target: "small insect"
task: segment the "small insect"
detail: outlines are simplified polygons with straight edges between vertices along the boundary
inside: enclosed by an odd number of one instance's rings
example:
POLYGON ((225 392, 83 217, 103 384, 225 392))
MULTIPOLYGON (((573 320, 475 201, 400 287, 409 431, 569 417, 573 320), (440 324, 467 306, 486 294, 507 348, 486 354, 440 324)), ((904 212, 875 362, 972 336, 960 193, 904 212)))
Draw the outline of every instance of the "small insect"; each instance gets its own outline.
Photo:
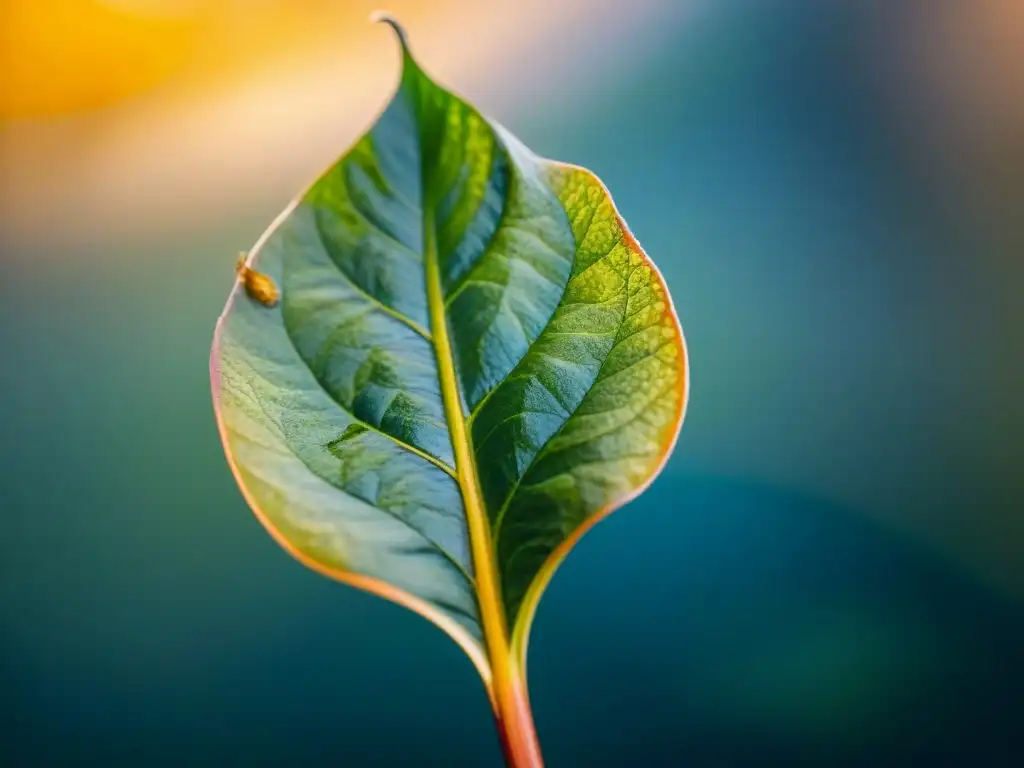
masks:
POLYGON ((270 277, 247 266, 246 261, 249 255, 245 252, 240 252, 236 264, 236 272, 250 298, 268 307, 272 307, 277 304, 280 296, 279 290, 274 282, 270 277))

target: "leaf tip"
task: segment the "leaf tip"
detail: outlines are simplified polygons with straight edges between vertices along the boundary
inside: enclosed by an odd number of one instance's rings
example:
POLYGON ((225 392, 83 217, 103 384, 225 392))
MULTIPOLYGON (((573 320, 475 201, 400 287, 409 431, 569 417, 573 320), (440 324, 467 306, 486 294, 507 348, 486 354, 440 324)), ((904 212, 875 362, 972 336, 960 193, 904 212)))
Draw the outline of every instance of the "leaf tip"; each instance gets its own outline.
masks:
POLYGON ((404 55, 411 57, 411 52, 407 35, 404 29, 394 16, 390 12, 382 10, 376 10, 370 14, 370 21, 376 23, 384 23, 390 27, 396 36, 401 46, 404 55))

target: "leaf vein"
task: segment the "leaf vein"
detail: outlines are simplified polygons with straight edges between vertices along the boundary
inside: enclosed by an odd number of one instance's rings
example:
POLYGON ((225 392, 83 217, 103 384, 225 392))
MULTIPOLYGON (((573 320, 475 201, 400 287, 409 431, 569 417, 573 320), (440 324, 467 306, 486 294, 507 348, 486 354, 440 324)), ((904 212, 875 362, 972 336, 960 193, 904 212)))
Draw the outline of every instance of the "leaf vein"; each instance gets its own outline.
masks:
MULTIPOLYGON (((387 515, 404 525, 425 540, 454 567, 455 567, 473 588, 475 581, 468 572, 446 548, 441 545, 412 523, 391 510, 377 505, 359 497, 355 497, 382 513, 387 515)), ((327 483, 346 495, 353 496, 350 492, 329 478, 325 477, 318 472, 300 455, 292 450, 287 455, 295 457, 311 474, 327 483)), ((268 421, 276 426, 284 443, 290 444, 281 426, 270 414, 264 405, 261 397, 254 393, 254 400, 268 421)), ((251 442, 251 438, 246 437, 232 427, 228 427, 236 434, 251 442)), ((373 431, 372 425, 361 422, 373 431)))
POLYGON ((314 216, 314 228, 321 245, 327 255, 329 260, 337 270, 340 276, 346 280, 356 292, 378 309, 404 324, 428 341, 432 340, 431 333, 418 323, 382 301, 365 290, 341 265, 331 254, 330 248, 319 221, 318 217, 314 216))

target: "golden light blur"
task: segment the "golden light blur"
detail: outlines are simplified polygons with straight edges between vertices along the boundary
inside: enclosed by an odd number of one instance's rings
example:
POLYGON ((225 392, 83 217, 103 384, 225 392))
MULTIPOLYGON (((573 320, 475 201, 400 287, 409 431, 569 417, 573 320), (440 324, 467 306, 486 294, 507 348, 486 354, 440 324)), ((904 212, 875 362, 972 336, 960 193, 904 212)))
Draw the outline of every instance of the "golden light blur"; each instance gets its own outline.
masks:
POLYGON ((6 118, 56 114, 72 110, 97 107, 140 91, 164 79, 182 66, 195 42, 200 25, 196 13, 166 14, 120 7, 108 3, 59 0, 51 3, 5 2, 3 28, 4 39, 0 54, 0 68, 3 72, 4 86, 0 94, 0 113, 6 118))
POLYGON ((7 119, 56 115, 103 107, 146 91, 175 78, 202 81, 249 72, 275 58, 351 31, 355 18, 344 9, 352 4, 328 0, 254 0, 247 2, 224 0, 52 0, 47 2, 5 0, 1 61, 5 87, 0 94, 0 113, 7 119))
MULTIPOLYGON (((179 230, 197 231, 261 204, 278 208, 368 126, 395 86, 399 62, 389 31, 368 21, 380 0, 5 0, 0 146, 5 238, 20 242, 60 244, 116 241, 139 234, 172 234, 179 230)), ((391 0, 385 8, 401 20, 427 70, 471 96, 510 83, 504 72, 518 73, 500 103, 511 106, 525 97, 538 106, 563 82, 572 82, 580 50, 596 52, 624 28, 638 35, 658 34, 659 20, 679 12, 679 4, 665 0, 646 1, 624 18, 615 2, 605 1, 391 0), (568 35, 576 46, 549 44, 568 35), (544 77, 523 78, 532 66, 544 77)))

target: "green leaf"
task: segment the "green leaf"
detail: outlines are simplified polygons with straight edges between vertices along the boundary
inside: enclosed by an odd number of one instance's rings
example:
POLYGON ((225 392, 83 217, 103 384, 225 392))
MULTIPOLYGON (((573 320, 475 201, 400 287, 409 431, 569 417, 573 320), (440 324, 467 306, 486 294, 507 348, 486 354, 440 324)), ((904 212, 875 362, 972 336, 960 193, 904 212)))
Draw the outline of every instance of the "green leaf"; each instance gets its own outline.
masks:
POLYGON ((217 327, 211 358, 212 386, 220 431, 231 467, 251 508, 279 543, 309 567, 417 610, 447 631, 472 658, 485 682, 501 722, 525 706, 524 659, 529 627, 541 593, 564 554, 590 526, 645 488, 663 465, 677 437, 687 397, 687 368, 683 338, 663 279, 622 222, 603 183, 585 169, 540 158, 462 99, 432 82, 414 62, 401 30, 392 22, 402 43, 403 69, 399 90, 371 130, 278 218, 250 253, 247 267, 275 281, 281 301, 271 306, 246 293, 244 269, 217 327))

